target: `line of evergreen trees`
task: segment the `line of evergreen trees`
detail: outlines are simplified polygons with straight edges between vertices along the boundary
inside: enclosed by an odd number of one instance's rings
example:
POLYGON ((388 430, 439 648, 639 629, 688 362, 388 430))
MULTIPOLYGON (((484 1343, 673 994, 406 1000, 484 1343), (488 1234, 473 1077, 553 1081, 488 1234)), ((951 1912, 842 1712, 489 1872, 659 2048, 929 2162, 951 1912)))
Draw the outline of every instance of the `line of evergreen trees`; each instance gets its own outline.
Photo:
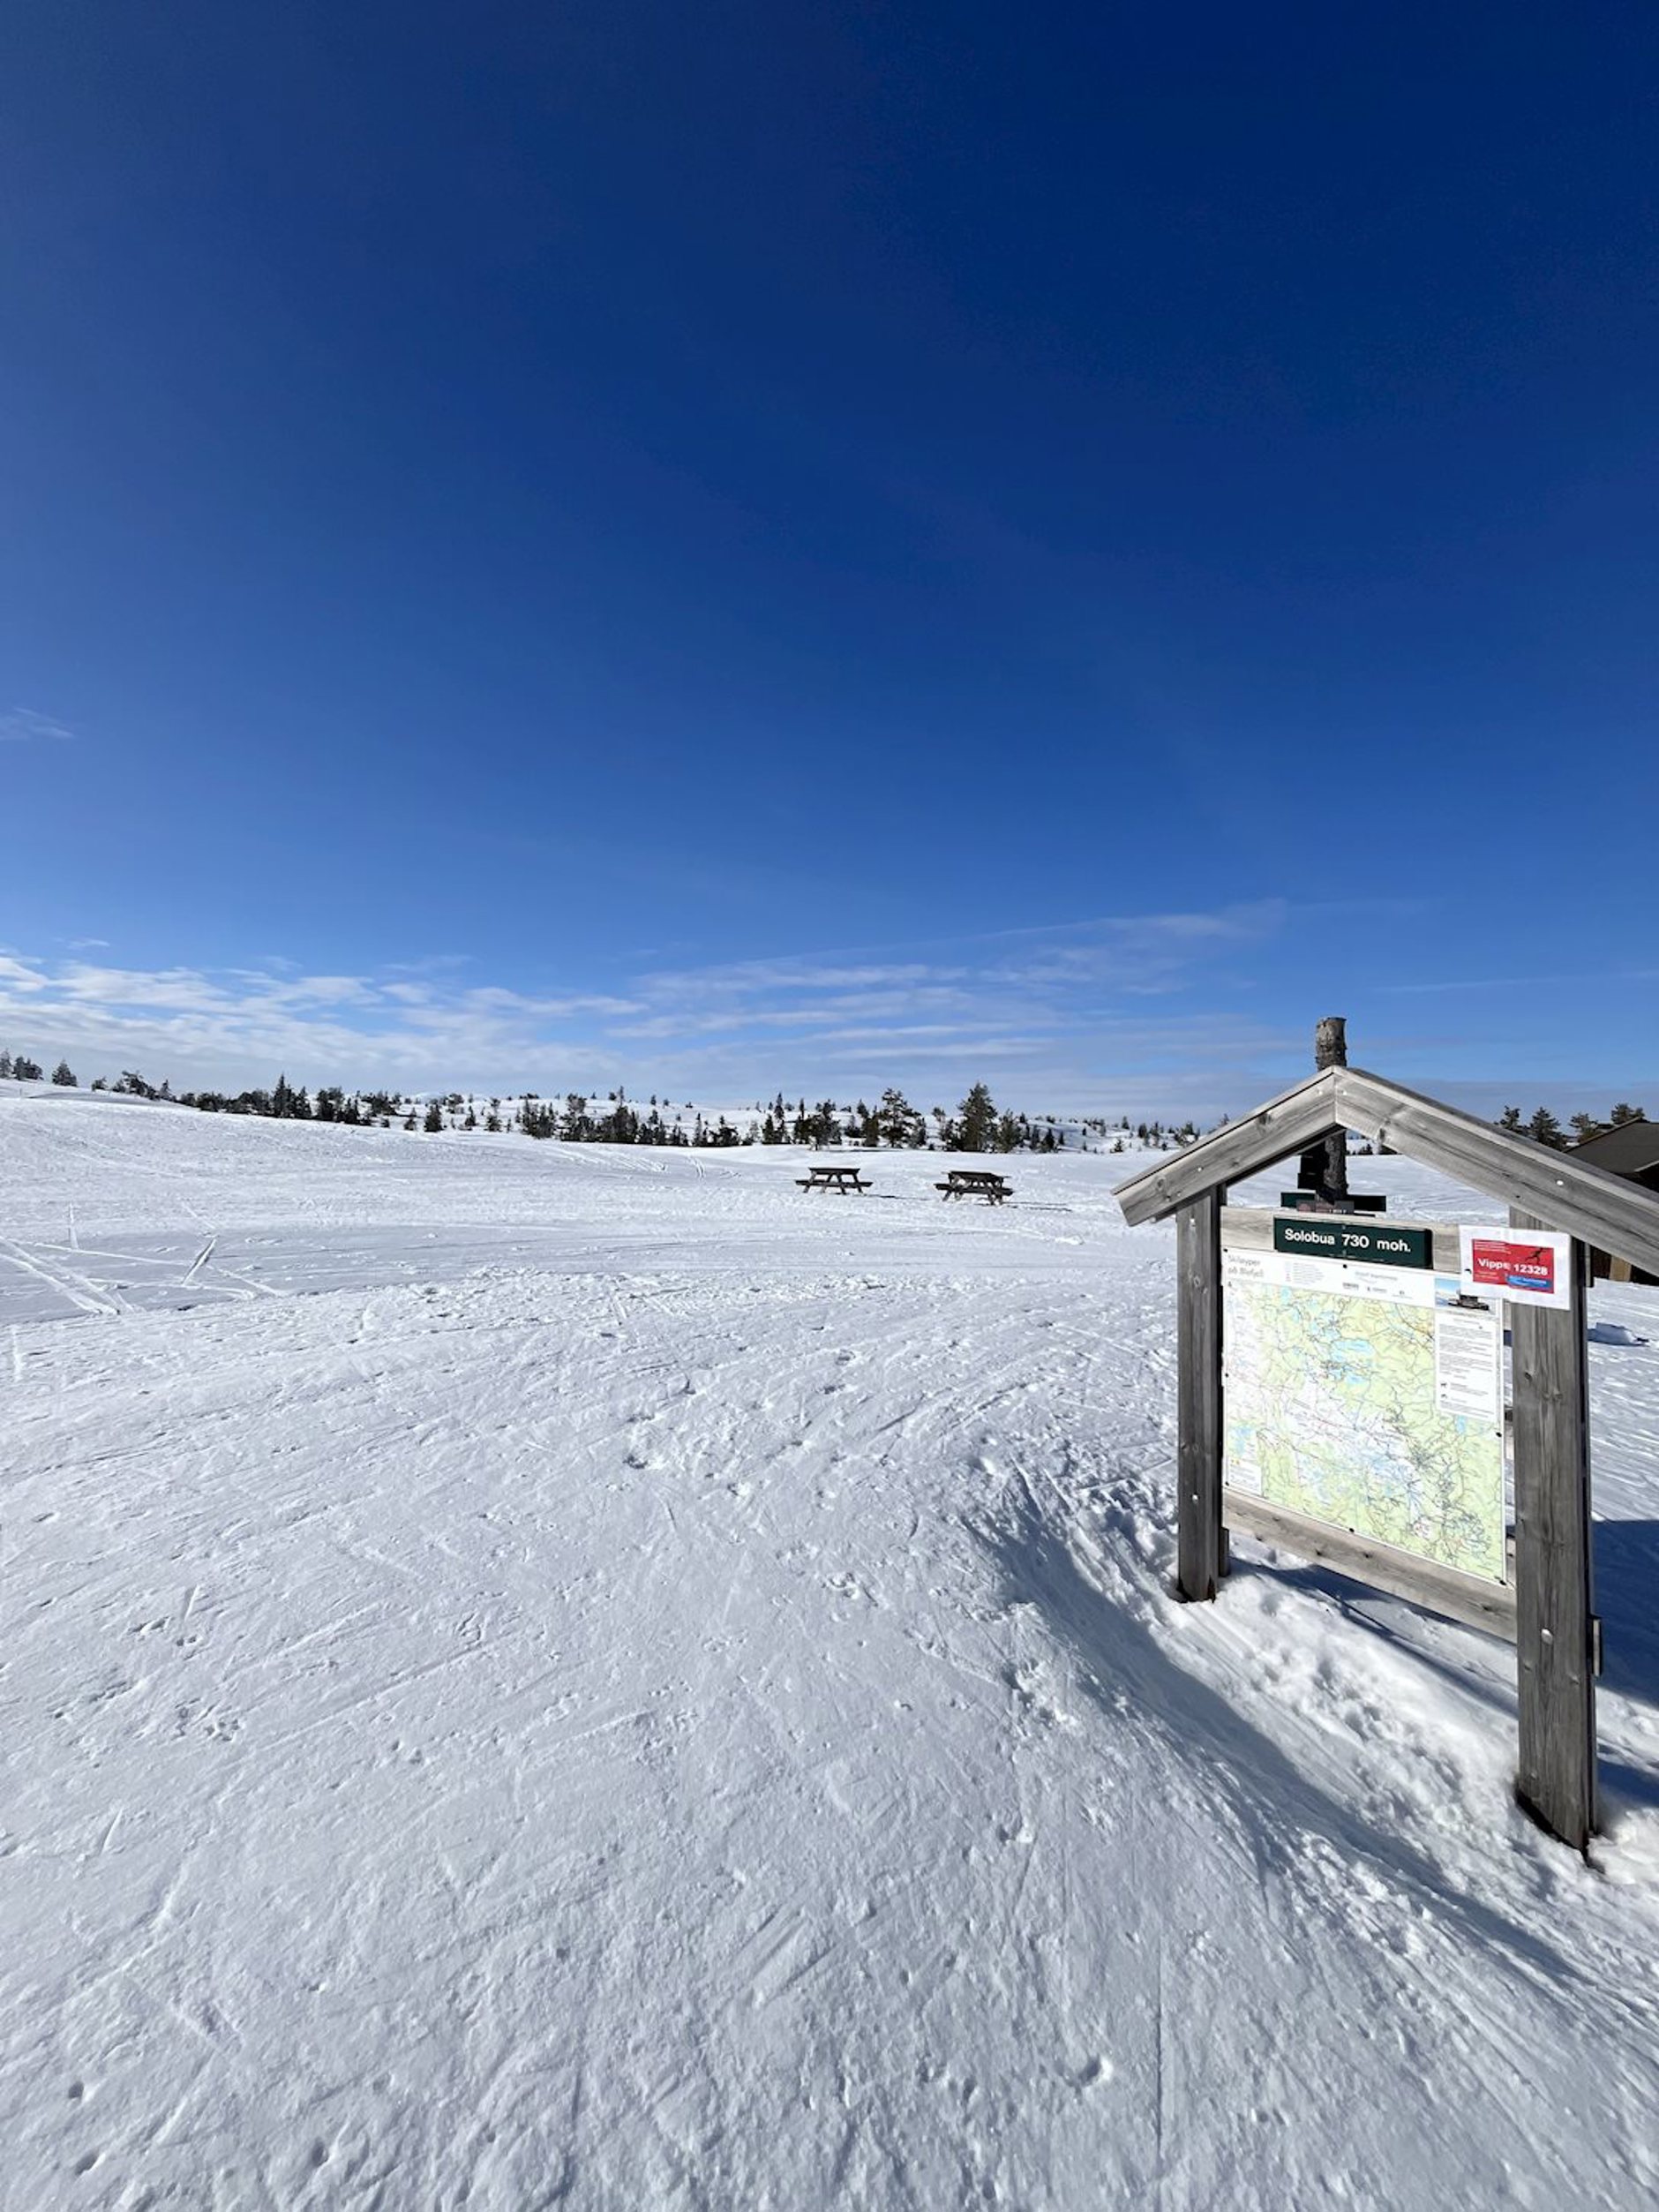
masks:
MULTIPOLYGON (((0 1050, 0 1080, 34 1081, 44 1080, 41 1065, 27 1055, 0 1050)), ((103 1077, 94 1080, 91 1087, 94 1090, 135 1091, 152 1096, 160 1095, 129 1072, 124 1072, 121 1080, 112 1086, 103 1077)), ((79 1087, 79 1079, 65 1060, 60 1059, 53 1070, 50 1080, 54 1085, 64 1087, 79 1087)))
MULTIPOLYGON (((515 1098, 492 1097, 481 1115, 477 1100, 455 1092, 416 1102, 387 1088, 348 1092, 342 1086, 295 1087, 281 1073, 273 1090, 173 1092, 166 1080, 154 1085, 135 1070, 124 1070, 114 1084, 97 1077, 90 1087, 177 1103, 212 1112, 386 1128, 399 1120, 407 1131, 520 1131, 533 1140, 722 1148, 754 1144, 937 1149, 972 1153, 1056 1152, 1065 1148, 1065 1132, 1057 1123, 998 1109, 986 1083, 973 1085, 953 1115, 937 1104, 924 1114, 895 1087, 885 1089, 873 1107, 860 1098, 849 1109, 830 1100, 789 1103, 779 1091, 741 1133, 723 1114, 710 1122, 689 1104, 690 1129, 666 1100, 653 1095, 643 1111, 619 1087, 604 1098, 571 1091, 560 1104, 529 1092, 515 1098)), ((1524 1119, 1518 1106, 1505 1106, 1497 1125, 1559 1149, 1607 1127, 1647 1119, 1644 1109, 1619 1101, 1605 1123, 1580 1111, 1565 1127, 1545 1106, 1524 1119)), ((1143 1120, 1132 1132, 1143 1147, 1175 1148, 1197 1138, 1197 1125, 1190 1120, 1177 1127, 1143 1120)), ((41 1081, 43 1068, 28 1055, 0 1050, 0 1080, 41 1081)), ((1081 1124, 1085 1137, 1112 1138, 1114 1152, 1128 1150, 1130 1125, 1092 1116, 1081 1124)), ((49 1079, 60 1087, 79 1087, 79 1078, 62 1059, 49 1079)))
MULTIPOLYGON (((414 1102, 387 1088, 348 1093, 342 1086, 297 1087, 282 1072, 271 1090, 253 1087, 235 1095, 206 1090, 173 1091, 168 1080, 154 1084, 137 1071, 125 1069, 113 1085, 100 1076, 90 1087, 218 1113, 385 1128, 400 1120, 406 1131, 518 1130, 534 1140, 723 1148, 748 1144, 923 1147, 973 1152, 1055 1152, 1064 1148, 1065 1134, 1056 1124, 997 1109, 987 1085, 974 1084, 953 1116, 938 1105, 924 1114, 895 1087, 885 1089, 873 1108, 861 1098, 847 1109, 827 1098, 809 1106, 804 1096, 791 1106, 780 1091, 742 1132, 723 1113, 710 1121, 688 1103, 692 1126, 654 1093, 644 1110, 628 1100, 620 1086, 604 1099, 572 1091, 560 1104, 528 1092, 515 1100, 492 1096, 482 1116, 474 1099, 457 1092, 414 1102)), ((0 1079, 40 1081, 42 1069, 31 1057, 0 1051, 0 1079)), ((61 1061, 51 1077, 54 1083, 78 1087, 78 1077, 61 1061)), ((1154 1124, 1153 1141, 1164 1135, 1154 1124)))
POLYGON ((831 1099, 809 1106, 803 1097, 792 1107, 780 1092, 765 1110, 756 1134, 761 1144, 854 1145, 868 1148, 933 1148, 968 1152, 1057 1151, 1064 1147, 1064 1134, 1053 1120, 1038 1125, 1026 1116, 998 1110, 986 1084, 975 1084, 953 1116, 937 1105, 927 1115, 914 1107, 897 1088, 888 1087, 873 1108, 861 1099, 844 1112, 831 1099))
POLYGON ((1608 1126, 1621 1126, 1647 1119, 1645 1110, 1626 1102, 1616 1102, 1606 1124, 1582 1111, 1573 1115, 1565 1130, 1549 1109, 1539 1106, 1529 1119, 1523 1120, 1519 1106, 1506 1105, 1498 1118, 1498 1125, 1514 1133, 1522 1133, 1552 1148, 1564 1149, 1608 1126))
POLYGON ((725 1148, 747 1141, 722 1115, 710 1125, 699 1112, 689 1133, 680 1121, 667 1122, 655 1095, 644 1114, 628 1102, 619 1087, 609 1095, 604 1110, 585 1094, 568 1093, 562 1107, 528 1095, 519 1106, 519 1125, 526 1134, 539 1140, 558 1139, 566 1142, 590 1142, 725 1148))

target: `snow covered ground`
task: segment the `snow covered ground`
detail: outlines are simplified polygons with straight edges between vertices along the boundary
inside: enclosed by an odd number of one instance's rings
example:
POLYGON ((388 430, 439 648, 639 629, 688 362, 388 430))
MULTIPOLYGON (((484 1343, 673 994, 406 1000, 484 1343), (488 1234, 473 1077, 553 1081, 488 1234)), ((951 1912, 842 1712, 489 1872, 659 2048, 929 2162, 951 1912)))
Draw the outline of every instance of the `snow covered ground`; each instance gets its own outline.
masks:
MULTIPOLYGON (((943 1205, 935 1155, 880 1155, 867 1199, 802 1194, 793 1153, 661 1154, 234 1120, 76 1095, 0 1097, 0 1338, 5 1783, 0 1872, 0 2201, 9 2206, 578 2207, 1648 2207, 1659 2201, 1659 1293, 1597 1291, 1595 1315, 1639 1339, 1594 1346, 1606 1835, 1587 1867, 1513 1809, 1513 1653, 1248 1545, 1218 1606, 1173 1602, 1171 1240, 1124 1229, 1109 1193, 1122 1158, 1016 1159, 1005 1210, 943 1205)), ((1447 1185, 1395 1159, 1362 1164, 1407 1210, 1456 1213, 1447 1185)))

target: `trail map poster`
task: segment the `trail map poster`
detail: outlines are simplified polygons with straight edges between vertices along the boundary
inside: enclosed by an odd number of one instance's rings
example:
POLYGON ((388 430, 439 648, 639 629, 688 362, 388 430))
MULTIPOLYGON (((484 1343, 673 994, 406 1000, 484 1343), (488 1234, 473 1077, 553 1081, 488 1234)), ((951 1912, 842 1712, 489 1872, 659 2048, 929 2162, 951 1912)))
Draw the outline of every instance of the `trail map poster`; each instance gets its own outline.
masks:
POLYGON ((1499 1314, 1453 1305, 1459 1284, 1429 1272, 1242 1250, 1224 1252, 1224 1480, 1237 1490, 1467 1574, 1503 1582, 1506 1569, 1500 1322, 1499 1314))

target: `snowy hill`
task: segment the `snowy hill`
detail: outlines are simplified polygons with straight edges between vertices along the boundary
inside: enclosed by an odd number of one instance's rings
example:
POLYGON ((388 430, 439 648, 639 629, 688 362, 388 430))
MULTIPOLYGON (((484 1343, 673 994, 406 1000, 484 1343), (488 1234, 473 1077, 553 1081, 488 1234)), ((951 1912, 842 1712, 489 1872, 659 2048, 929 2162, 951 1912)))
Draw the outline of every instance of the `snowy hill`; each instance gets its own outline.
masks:
MULTIPOLYGON (((1171 2207, 1648 2205, 1659 2189, 1651 2117, 1659 2105, 1659 1636, 1653 1628, 1659 1347, 1593 1347, 1608 1832, 1590 1869, 1533 1830, 1513 1805, 1513 1653, 1248 1546, 1217 1607, 1173 1602, 1171 1238, 1123 1228, 1110 1187, 1135 1162, 1077 1153, 1013 1159, 1008 1208, 944 1205, 938 1153, 878 1153, 867 1198, 802 1193, 790 1148, 695 1153, 277 1122, 14 1087, 0 1094, 0 1243, 9 1783, 0 1901, 0 2098, 7 2204, 570 2205, 1171 2207)), ((1366 1169, 1414 1212, 1457 1203, 1440 1179, 1391 1158, 1366 1169)), ((1597 1318, 1659 1340, 1659 1293, 1598 1290, 1597 1318)))
MULTIPOLYGON (((569 1092, 549 1099, 534 1093, 491 1095, 471 1092, 380 1094, 300 1090, 298 1113, 287 1117, 346 1121, 351 1125, 421 1127, 421 1133, 566 1133, 573 1109, 589 1124, 583 1140, 597 1136, 623 1105, 650 1132, 639 1140, 676 1144, 712 1141, 717 1132, 724 1142, 785 1141, 793 1137, 800 1119, 829 1113, 833 1143, 867 1141, 871 1117, 882 1102, 856 1098, 816 1102, 799 1099, 679 1100, 652 1093, 642 1100, 621 1092, 569 1092), (424 1125, 436 1109, 437 1126, 424 1125)), ((1125 1151, 1141 1147, 1126 1118, 1021 1113, 1021 1148, 1125 1151)), ((169 1090, 140 1092, 0 1078, 0 1095, 70 1105, 94 1100, 120 1103, 178 1103, 169 1090)), ((905 1107, 913 1128, 906 1141, 942 1147, 948 1110, 905 1107)), ((214 1094, 199 1095, 207 1110, 266 1117, 272 1110, 271 1093, 252 1091, 233 1101, 214 1094)), ((1179 1140, 1174 1133, 1140 1125, 1143 1137, 1163 1149, 1179 1140)), ((798 1141, 822 1141, 803 1131, 798 1141)), ((896 1141, 883 1132, 882 1149, 896 1141)), ((184 1102, 197 1104, 198 1095, 186 1095, 184 1102)))

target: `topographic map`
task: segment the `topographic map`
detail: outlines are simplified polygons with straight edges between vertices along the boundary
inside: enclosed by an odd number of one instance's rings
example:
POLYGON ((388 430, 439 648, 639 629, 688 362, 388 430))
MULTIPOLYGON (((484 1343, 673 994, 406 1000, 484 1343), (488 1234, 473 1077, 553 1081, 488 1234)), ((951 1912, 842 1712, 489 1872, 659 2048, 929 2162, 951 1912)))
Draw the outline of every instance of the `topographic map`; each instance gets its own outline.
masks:
POLYGON ((1283 1507, 1476 1576, 1500 1581, 1505 1576, 1505 1520, 1498 1318, 1437 1308, 1434 1277, 1423 1272, 1285 1259, 1268 1253, 1228 1253, 1225 1258, 1225 1481, 1283 1507))

